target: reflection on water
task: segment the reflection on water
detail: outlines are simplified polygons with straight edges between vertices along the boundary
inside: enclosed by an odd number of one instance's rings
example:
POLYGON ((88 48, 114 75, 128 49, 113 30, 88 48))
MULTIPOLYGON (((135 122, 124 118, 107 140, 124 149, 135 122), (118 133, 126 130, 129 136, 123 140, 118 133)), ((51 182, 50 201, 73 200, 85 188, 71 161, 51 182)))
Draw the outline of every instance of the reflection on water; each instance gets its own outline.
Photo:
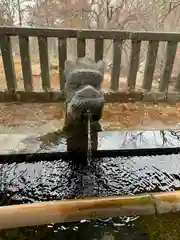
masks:
MULTIPOLYGON (((98 148, 99 150, 103 149, 107 150, 125 148, 146 148, 169 147, 180 147, 180 130, 173 130, 169 131, 107 131, 98 133, 98 148)), ((31 153, 29 152, 51 151, 49 152, 56 151, 67 151, 66 140, 64 137, 57 138, 57 134, 51 134, 51 133, 41 137, 41 142, 35 137, 21 137, 23 136, 18 137, 17 134, 13 137, 17 139, 16 145, 14 142, 15 148, 10 149, 9 145, 9 151, 16 152, 26 152, 31 153), (22 140, 22 138, 26 138, 22 140)), ((0 142, 2 145, 5 144, 6 146, 7 139, 5 143, 4 141, 0 142)), ((12 136, 10 134, 8 139, 12 140, 12 136)), ((11 146, 13 145, 10 140, 11 146)))
POLYGON ((147 148, 168 147, 179 147, 180 145, 180 131, 170 130, 172 131, 114 131, 100 132, 99 135, 99 144, 98 149, 106 149, 135 148, 147 148))
MULTIPOLYGON (((41 200, 58 199, 63 199, 86 196, 100 196, 130 194, 140 193, 150 191, 173 191, 180 187, 180 155, 163 156, 119 158, 113 158, 93 159, 91 166, 81 167, 77 167, 69 162, 65 162, 61 160, 50 162, 42 161, 37 163, 25 164, 26 163, 6 165, 1 166, 1 188, 2 204, 9 204, 19 202, 33 202, 41 200)), ((174 215, 169 214, 165 216, 128 217, 69 224, 59 224, 40 227, 26 228, 4 231, 1 232, 0 239, 29 239, 33 238, 40 239, 86 239, 128 239, 180 239, 175 235, 180 234, 177 227, 174 232, 173 222, 175 224, 179 216, 178 214, 174 215), (157 231, 157 223, 159 224, 161 231, 157 231), (168 222, 164 221, 168 218, 168 222)), ((179 146, 179 141, 180 133, 176 131, 156 132, 135 132, 107 133, 107 136, 99 136, 100 139, 99 148, 107 149, 112 146, 115 148, 149 147, 162 146, 179 146)), ((58 148, 56 144, 53 150, 58 148)))

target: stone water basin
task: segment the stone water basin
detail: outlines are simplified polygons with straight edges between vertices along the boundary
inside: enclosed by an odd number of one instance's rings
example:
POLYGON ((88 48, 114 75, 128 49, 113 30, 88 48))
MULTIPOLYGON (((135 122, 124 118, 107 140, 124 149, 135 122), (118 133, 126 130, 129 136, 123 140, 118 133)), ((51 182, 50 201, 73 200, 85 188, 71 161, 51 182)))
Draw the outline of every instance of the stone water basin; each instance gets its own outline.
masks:
MULTIPOLYGON (((165 156, 124 157, 93 159, 90 167, 82 168, 78 168, 66 161, 60 159, 54 162, 40 161, 36 163, 31 163, 7 164, 1 165, 1 204, 8 204, 40 201, 54 199, 63 199, 88 196, 100 196, 130 194, 155 191, 173 191, 179 189, 180 185, 180 155, 177 154, 165 156)), ((29 239, 33 238, 40 239, 89 239, 93 240, 108 239, 138 239, 180 239, 179 218, 180 214, 168 214, 159 216, 145 216, 141 217, 137 216, 116 218, 89 222, 85 221, 80 223, 59 224, 27 228, 21 228, 3 231, 0 232, 0 239, 29 239)), ((172 147, 176 147, 180 145, 180 131, 176 130, 167 131, 131 131, 103 132, 99 134, 99 149, 139 148, 172 147)), ((53 145, 46 146, 46 151, 66 151, 65 139, 60 139, 53 145)), ((26 142, 19 150, 25 149, 33 152, 35 147, 39 152, 39 146, 36 141, 31 140, 30 143, 26 142), (28 145, 31 148, 27 149, 28 145)), ((15 146, 18 153, 18 145, 24 140, 19 138, 19 143, 15 146)))

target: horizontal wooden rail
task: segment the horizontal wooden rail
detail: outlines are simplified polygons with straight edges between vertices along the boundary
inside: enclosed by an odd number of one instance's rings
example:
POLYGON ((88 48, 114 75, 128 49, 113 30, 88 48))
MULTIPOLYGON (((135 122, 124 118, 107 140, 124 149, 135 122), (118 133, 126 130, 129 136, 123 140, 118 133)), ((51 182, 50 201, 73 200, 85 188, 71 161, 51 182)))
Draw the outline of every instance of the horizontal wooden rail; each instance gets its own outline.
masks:
POLYGON ((32 204, 24 204, 0 207, 0 229, 5 229, 29 226, 50 224, 51 223, 70 222, 84 220, 84 219, 88 220, 111 217, 125 216, 142 215, 161 214, 171 212, 176 212, 180 211, 180 191, 174 191, 176 192, 157 193, 153 193, 130 196, 104 197, 100 197, 88 198, 76 200, 64 200, 34 203, 32 204))
MULTIPOLYGON (((121 91, 123 92, 116 92, 104 93, 105 102, 108 103, 118 102, 120 103, 137 102, 141 101, 144 102, 151 102, 155 103, 162 102, 167 102, 170 104, 174 104, 179 101, 180 101, 180 94, 178 93, 170 93, 166 94, 162 92, 152 92, 148 93, 139 91, 129 92, 125 92, 121 91)), ((0 90, 0 102, 36 102, 40 103, 55 102, 63 102, 65 101, 65 97, 63 93, 59 91, 37 92, 26 92, 22 91, 10 92, 11 91, 1 92, 0 90)))
POLYGON ((166 32, 153 32, 133 31, 105 30, 83 29, 72 29, 50 28, 44 27, 39 28, 25 27, 7 27, 1 26, 0 29, 0 35, 18 36, 20 35, 24 36, 41 37, 56 37, 61 39, 64 38, 72 38, 93 39, 120 39, 124 40, 145 41, 180 41, 180 33, 166 32))

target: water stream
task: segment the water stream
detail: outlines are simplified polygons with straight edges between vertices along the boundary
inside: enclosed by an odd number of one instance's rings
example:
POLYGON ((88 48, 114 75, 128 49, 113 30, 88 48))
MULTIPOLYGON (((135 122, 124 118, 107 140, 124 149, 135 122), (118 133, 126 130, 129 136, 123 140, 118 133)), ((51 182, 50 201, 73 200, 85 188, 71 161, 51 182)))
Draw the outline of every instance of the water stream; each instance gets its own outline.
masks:
POLYGON ((86 112, 88 113, 88 147, 87 162, 90 167, 90 163, 92 158, 92 145, 91 130, 91 116, 92 118, 91 113, 90 111, 86 112))

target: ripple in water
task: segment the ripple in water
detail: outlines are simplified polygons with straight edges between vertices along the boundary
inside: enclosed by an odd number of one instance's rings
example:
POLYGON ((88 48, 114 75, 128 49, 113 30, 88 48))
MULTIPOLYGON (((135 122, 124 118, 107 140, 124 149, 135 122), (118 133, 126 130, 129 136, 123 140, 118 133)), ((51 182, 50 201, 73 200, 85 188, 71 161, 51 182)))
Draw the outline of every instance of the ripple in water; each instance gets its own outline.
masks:
POLYGON ((172 191, 180 187, 180 155, 167 155, 169 156, 164 156, 120 158, 112 158, 94 159, 90 167, 88 166, 82 168, 74 166, 69 163, 60 160, 52 162, 43 161, 36 163, 31 163, 9 164, 1 165, 1 191, 5 189, 10 192, 17 192, 13 198, 17 200, 23 199, 32 202, 38 200, 59 199, 72 197, 76 195, 77 197, 86 196, 97 196, 116 195, 142 193, 142 192, 158 190, 159 191, 172 191))

